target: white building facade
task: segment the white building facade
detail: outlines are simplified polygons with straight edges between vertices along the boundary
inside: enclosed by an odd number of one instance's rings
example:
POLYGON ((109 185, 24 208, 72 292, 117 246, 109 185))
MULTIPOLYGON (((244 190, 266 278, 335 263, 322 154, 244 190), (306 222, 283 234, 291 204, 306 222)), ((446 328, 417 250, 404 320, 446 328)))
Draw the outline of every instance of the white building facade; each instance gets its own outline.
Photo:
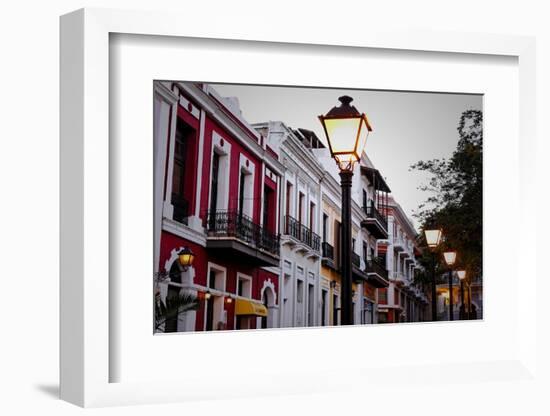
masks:
POLYGON ((419 253, 416 241, 417 237, 416 231, 399 204, 390 196, 388 203, 388 240, 380 242, 381 247, 386 253, 386 259, 390 280, 390 285, 386 293, 381 296, 380 315, 379 319, 384 322, 416 322, 426 320, 426 306, 428 302, 427 297, 414 284, 415 270, 421 267, 415 258, 419 253))
POLYGON ((311 151, 311 147, 322 145, 312 132, 300 129, 294 130, 283 123, 274 121, 254 125, 264 135, 270 147, 278 153, 285 170, 281 188, 279 228, 281 248, 280 252, 281 264, 281 272, 279 289, 280 309, 280 327, 303 327, 320 325, 321 315, 319 304, 320 295, 320 267, 321 251, 320 228, 321 196, 320 185, 323 174, 322 167, 311 151))

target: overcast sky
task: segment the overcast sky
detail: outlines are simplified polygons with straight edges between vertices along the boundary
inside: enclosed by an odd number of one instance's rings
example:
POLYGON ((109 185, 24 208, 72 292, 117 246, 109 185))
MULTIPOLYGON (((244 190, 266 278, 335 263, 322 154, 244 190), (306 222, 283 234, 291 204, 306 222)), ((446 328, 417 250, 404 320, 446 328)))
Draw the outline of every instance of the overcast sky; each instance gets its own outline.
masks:
POLYGON ((372 162, 385 178, 395 198, 418 229, 418 223, 411 215, 429 195, 417 189, 430 178, 418 172, 409 172, 410 165, 420 160, 450 157, 458 142, 457 126, 462 112, 469 109, 482 110, 482 96, 476 95, 360 90, 319 89, 290 87, 276 87, 211 84, 223 96, 234 96, 238 98, 244 118, 250 123, 266 121, 281 121, 291 127, 313 130, 326 145, 326 139, 317 116, 325 113, 338 103, 338 97, 345 94, 354 98, 353 103, 360 112, 365 112, 373 129, 368 139, 365 151, 372 162))

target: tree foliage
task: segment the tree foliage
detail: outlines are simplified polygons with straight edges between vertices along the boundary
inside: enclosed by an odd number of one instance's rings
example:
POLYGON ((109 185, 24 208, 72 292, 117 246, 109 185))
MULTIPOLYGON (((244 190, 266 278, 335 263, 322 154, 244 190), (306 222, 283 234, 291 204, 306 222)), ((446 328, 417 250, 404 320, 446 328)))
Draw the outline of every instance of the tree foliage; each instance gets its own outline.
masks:
POLYGON ((158 294, 155 297, 155 330, 157 331, 161 330, 163 324, 170 319, 179 319, 180 315, 181 314, 191 310, 197 310, 199 306, 199 302, 196 296, 188 293, 181 293, 177 295, 168 296, 165 301, 161 300, 158 294))
MULTIPOLYGON (((481 276, 482 270, 482 162, 483 156, 482 147, 483 143, 482 112, 477 110, 469 110, 462 113, 458 126, 459 141, 456 149, 449 159, 436 159, 425 161, 420 161, 412 165, 411 169, 429 173, 431 177, 428 183, 418 189, 430 194, 415 214, 422 225, 422 229, 435 226, 443 229, 445 239, 439 251, 449 248, 457 251, 459 266, 467 270, 469 277, 481 276)), ((430 267, 430 256, 426 254, 421 261, 425 266, 430 267)), ((427 278, 422 272, 417 278, 421 282, 427 278)), ((443 264, 437 264, 437 268, 444 268, 443 264)))

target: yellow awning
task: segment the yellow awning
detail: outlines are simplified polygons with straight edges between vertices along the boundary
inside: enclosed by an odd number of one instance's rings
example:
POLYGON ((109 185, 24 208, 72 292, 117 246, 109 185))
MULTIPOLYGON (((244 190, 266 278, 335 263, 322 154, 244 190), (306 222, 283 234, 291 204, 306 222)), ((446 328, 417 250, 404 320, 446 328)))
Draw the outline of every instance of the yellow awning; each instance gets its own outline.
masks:
POLYGON ((251 300, 237 298, 235 304, 235 315, 251 315, 258 316, 267 317, 268 313, 267 308, 262 304, 257 302, 249 301, 251 300))

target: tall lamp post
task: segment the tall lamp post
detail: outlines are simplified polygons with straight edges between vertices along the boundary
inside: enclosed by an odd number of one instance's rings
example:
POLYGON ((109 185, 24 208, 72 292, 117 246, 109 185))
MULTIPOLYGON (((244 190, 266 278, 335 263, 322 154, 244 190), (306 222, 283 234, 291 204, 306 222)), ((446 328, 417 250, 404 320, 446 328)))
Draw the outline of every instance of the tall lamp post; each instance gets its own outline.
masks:
POLYGON ((460 281, 461 301, 461 306, 460 319, 464 319, 465 315, 464 293, 464 281, 466 277, 466 271, 464 270, 457 270, 457 275, 460 281))
POLYGON ((453 273, 452 267, 455 263, 457 254, 456 251, 447 251, 443 253, 444 259, 446 263, 449 268, 448 274, 449 296, 449 319, 450 321, 454 320, 453 311, 453 302, 452 279, 452 271, 453 273))
POLYGON ((342 202, 341 267, 342 290, 341 299, 341 325, 353 325, 352 296, 352 278, 351 259, 352 247, 351 224, 351 190, 354 164, 359 161, 369 134, 372 129, 365 114, 359 112, 351 103, 354 98, 347 96, 339 96, 340 105, 332 108, 327 114, 319 117, 324 129, 330 149, 331 156, 336 162, 340 171, 342 202))
POLYGON ((432 320, 437 321, 436 291, 436 275, 435 266, 436 262, 435 255, 435 250, 441 241, 442 233, 442 229, 425 229, 424 231, 426 242, 432 254, 432 320))

